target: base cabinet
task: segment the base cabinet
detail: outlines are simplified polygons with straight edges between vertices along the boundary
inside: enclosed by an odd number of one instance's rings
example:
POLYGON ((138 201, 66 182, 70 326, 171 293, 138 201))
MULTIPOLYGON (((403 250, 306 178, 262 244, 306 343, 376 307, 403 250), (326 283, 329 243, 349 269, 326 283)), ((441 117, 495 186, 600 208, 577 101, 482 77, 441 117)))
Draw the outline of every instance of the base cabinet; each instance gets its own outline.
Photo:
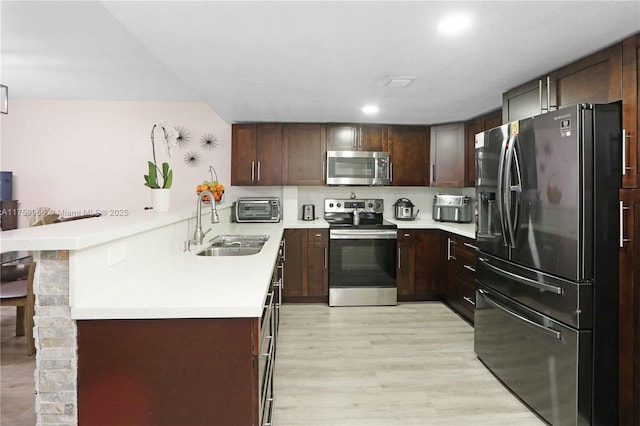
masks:
POLYGON ((284 234, 284 286, 282 296, 284 302, 328 302, 328 229, 285 229, 284 234))
POLYGON ((447 279, 446 301, 452 309, 468 321, 473 324, 475 309, 475 295, 476 291, 475 280, 475 255, 476 247, 473 240, 458 235, 448 234, 446 242, 446 257, 447 279))
POLYGON ((444 260, 441 241, 442 237, 442 232, 438 230, 398 229, 397 272, 398 301, 438 300, 443 293, 444 289, 441 282, 443 260, 444 260))
POLYGON ((260 425, 259 352, 259 318, 236 318, 229 319, 94 320, 78 322, 78 417, 80 426, 87 425, 119 426, 124 425, 260 425))
POLYGON ((78 363, 77 368, 77 389, 78 425, 83 426, 116 426, 129 425, 142 426, 207 425, 234 426, 241 425, 264 426, 272 425, 275 400, 273 383, 278 335, 280 296, 282 280, 280 257, 274 267, 261 318, 196 318, 117 320, 77 320, 78 363))

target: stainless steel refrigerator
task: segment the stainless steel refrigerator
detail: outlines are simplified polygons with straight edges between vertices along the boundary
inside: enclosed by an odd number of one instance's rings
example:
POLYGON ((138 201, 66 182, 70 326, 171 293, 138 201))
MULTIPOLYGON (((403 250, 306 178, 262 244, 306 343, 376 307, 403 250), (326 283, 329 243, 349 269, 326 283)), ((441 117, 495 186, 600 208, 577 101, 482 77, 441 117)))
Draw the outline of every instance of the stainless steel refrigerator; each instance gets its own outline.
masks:
POLYGON ((552 425, 617 425, 618 349, 618 254, 620 219, 619 191, 621 184, 621 103, 604 105, 576 105, 501 126, 476 135, 477 251, 476 274, 475 353, 496 377, 541 417, 552 425))

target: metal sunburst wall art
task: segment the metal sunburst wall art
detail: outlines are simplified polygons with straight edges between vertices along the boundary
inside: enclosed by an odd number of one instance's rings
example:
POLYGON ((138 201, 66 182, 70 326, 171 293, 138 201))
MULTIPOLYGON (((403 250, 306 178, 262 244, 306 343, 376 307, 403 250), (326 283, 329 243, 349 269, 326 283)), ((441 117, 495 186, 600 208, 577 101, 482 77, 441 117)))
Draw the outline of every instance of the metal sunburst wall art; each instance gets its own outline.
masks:
POLYGON ((199 165, 201 159, 199 154, 195 152, 187 152, 184 157, 184 161, 187 166, 190 167, 195 167, 199 165))
POLYGON ((215 135, 208 133, 201 137, 200 141, 200 145, 202 149, 206 151, 210 151, 218 147, 218 139, 215 135))
POLYGON ((177 133, 176 142, 177 144, 181 149, 185 147, 190 143, 191 139, 191 135, 190 133, 185 127, 181 126, 176 126, 175 129, 177 133))

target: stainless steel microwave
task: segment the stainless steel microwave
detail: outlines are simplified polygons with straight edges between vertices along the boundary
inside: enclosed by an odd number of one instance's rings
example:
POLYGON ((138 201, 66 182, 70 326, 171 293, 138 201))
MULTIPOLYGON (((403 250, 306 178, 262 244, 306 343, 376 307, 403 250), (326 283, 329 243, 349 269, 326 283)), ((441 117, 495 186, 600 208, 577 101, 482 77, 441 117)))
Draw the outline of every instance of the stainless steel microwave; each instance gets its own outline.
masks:
POLYGON ((344 151, 327 151, 327 162, 326 185, 390 185, 392 176, 390 157, 388 152, 344 151))
POLYGON ((233 218, 235 222, 279 222, 281 218, 281 210, 279 197, 241 197, 235 202, 233 210, 233 218))

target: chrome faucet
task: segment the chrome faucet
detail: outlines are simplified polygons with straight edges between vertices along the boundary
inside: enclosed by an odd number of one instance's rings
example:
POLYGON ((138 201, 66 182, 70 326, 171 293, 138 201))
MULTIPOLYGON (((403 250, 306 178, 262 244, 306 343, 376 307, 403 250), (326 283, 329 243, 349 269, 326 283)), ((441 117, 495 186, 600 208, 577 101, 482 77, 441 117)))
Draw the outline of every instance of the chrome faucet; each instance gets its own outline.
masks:
POLYGON ((193 242, 197 244, 202 244, 205 234, 210 231, 210 229, 203 233, 202 226, 202 201, 204 196, 208 195, 211 201, 211 224, 219 223, 220 221, 216 207, 214 197, 210 190, 204 190, 198 195, 197 206, 197 219, 196 228, 193 239, 193 242))
POLYGON ((358 208, 355 208, 353 212, 353 225, 359 225, 360 219, 360 212, 358 208))

